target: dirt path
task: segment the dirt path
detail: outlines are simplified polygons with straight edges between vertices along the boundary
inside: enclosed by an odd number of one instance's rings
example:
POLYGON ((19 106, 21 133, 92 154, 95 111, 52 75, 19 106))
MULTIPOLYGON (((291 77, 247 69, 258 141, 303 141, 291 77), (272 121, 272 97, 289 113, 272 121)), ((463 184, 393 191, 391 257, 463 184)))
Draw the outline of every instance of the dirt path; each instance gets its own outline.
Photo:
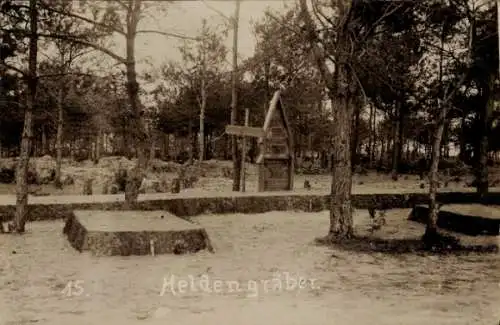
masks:
MULTIPOLYGON (((498 255, 480 256, 433 256, 365 254, 333 250, 312 245, 313 238, 324 234, 328 226, 328 213, 273 212, 253 215, 219 215, 201 216, 195 220, 205 225, 217 252, 180 256, 158 256, 97 258, 73 251, 62 234, 62 222, 41 222, 30 224, 30 232, 24 236, 0 236, 2 264, 0 271, 0 325, 39 324, 186 324, 268 324, 272 325, 317 324, 353 325, 357 324, 404 325, 436 324, 440 325, 497 324, 500 318, 500 262, 498 255), (193 288, 186 282, 188 288, 162 291, 164 284, 172 275, 177 278, 171 283, 180 286, 183 280, 195 279, 193 288), (72 295, 62 292, 70 281, 81 286, 82 292, 73 287, 72 295), (307 280, 300 291, 289 284, 301 277, 307 280), (281 288, 268 285, 276 276, 281 276, 281 288), (203 278, 212 289, 203 289, 203 278), (213 288, 217 280, 221 280, 218 291, 213 288), (238 291, 229 281, 240 283, 238 291)), ((388 219, 399 220, 405 217, 407 210, 390 211, 388 219)), ((355 221, 358 227, 366 221, 366 213, 358 211, 355 221)), ((422 231, 421 225, 413 225, 415 230, 422 231)))

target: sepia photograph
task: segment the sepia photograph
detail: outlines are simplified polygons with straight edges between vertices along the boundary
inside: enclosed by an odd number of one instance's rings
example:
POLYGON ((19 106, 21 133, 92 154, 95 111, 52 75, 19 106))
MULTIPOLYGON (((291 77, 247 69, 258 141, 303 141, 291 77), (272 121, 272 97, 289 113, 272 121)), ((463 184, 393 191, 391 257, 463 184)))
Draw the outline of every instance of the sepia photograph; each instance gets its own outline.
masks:
POLYGON ((0 325, 93 325, 234 324, 241 325, 500 325, 500 0, 0 0, 0 325))

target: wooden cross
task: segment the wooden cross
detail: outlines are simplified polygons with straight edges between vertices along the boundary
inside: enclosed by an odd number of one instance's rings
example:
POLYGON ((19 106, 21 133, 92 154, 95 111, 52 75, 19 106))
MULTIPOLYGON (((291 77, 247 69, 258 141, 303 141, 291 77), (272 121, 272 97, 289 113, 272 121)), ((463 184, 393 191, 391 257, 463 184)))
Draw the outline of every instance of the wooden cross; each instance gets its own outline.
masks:
POLYGON ((230 135, 234 135, 236 136, 243 137, 242 149, 241 184, 241 191, 245 193, 245 177, 246 143, 246 137, 252 137, 261 138, 265 137, 265 132, 263 128, 255 127, 248 127, 249 119, 249 109, 245 109, 245 126, 233 125, 226 125, 226 133, 230 135))

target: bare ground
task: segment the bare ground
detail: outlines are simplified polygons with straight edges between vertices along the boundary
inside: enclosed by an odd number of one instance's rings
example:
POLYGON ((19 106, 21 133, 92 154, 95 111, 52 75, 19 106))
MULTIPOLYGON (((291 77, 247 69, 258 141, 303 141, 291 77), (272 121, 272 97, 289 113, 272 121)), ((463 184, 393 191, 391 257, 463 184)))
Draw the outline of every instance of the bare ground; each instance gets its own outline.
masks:
MULTIPOLYGON (((120 166, 127 168, 134 166, 134 160, 128 160, 123 157, 114 156, 102 158, 97 166, 88 160, 78 163, 67 160, 63 160, 62 172, 63 176, 69 175, 75 180, 75 184, 66 186, 61 190, 55 189, 52 184, 31 187, 40 195, 81 195, 83 191, 83 183, 85 179, 90 177, 94 179, 93 186, 93 194, 99 194, 103 193, 104 184, 111 179, 120 166)), ((368 193, 374 190, 379 191, 384 190, 393 191, 402 189, 409 191, 428 191, 427 180, 421 181, 418 175, 402 175, 398 181, 391 180, 390 175, 371 172, 366 175, 353 175, 353 188, 355 192, 368 193), (425 183, 425 189, 420 188, 421 183, 425 183)), ((232 169, 232 161, 224 161, 210 160, 203 163, 202 168, 203 175, 192 189, 185 189, 181 191, 186 193, 195 192, 224 192, 232 190, 232 178, 222 177, 223 169, 232 169)), ((304 189, 304 180, 308 179, 314 191, 329 191, 331 184, 331 175, 295 175, 294 184, 294 189, 299 191, 304 189)), ((174 163, 154 160, 151 165, 157 167, 155 171, 149 170, 148 177, 165 180, 168 185, 177 175, 174 171, 178 165, 174 163)), ((248 192, 257 192, 257 165, 247 164, 246 188, 248 192)), ((442 186, 441 190, 474 190, 464 186, 472 177, 461 177, 459 182, 449 181, 446 187, 442 186)), ((13 195, 15 191, 15 184, 0 184, 0 195, 13 195)), ((55 160, 48 164, 43 157, 32 159, 34 165, 43 167, 45 165, 55 165, 55 160)), ((500 179, 500 170, 496 168, 489 168, 492 180, 500 179)), ((0 165, 7 165, 7 159, 0 160, 0 165)), ((492 188, 492 190, 500 190, 500 188, 492 188)))
MULTIPOLYGON (((23 236, 0 236, 2 250, 0 270, 0 324, 138 324, 222 324, 230 322, 237 324, 312 324, 384 324, 435 324, 439 325, 498 324, 500 317, 500 255, 433 255, 365 253, 315 246, 312 239, 325 234, 328 227, 328 213, 273 212, 253 215, 206 215, 194 219, 207 229, 216 250, 215 254, 204 252, 192 255, 176 256, 111 257, 98 258, 76 252, 62 235, 62 222, 42 222, 29 224, 29 232, 23 236), (172 275, 178 278, 172 284, 180 285, 191 276, 197 279, 182 292, 178 287, 162 293, 164 281, 172 275), (300 277, 307 279, 300 290, 290 285, 300 277), (281 289, 265 281, 274 279, 281 275, 281 289), (83 289, 73 288, 73 292, 63 291, 72 281, 83 289), (203 275, 210 289, 201 289, 203 275), (229 285, 228 281, 238 281, 239 289, 229 285), (221 281, 218 290, 214 289, 216 279, 221 281)), ((381 230, 380 237, 418 238, 424 231, 421 225, 405 221, 409 210, 391 210, 387 216, 388 225, 381 230)), ((366 232, 368 213, 358 210, 355 219, 357 233, 366 232)))
MULTIPOLYGON (((365 176, 355 175, 353 178, 353 193, 397 193, 401 191, 408 192, 428 192, 428 186, 422 189, 419 185, 424 182, 419 180, 418 176, 412 175, 398 181, 391 180, 389 175, 381 174, 371 173, 365 176)), ((181 193, 191 194, 232 192, 232 180, 227 178, 219 177, 200 177, 194 188, 186 189, 181 190, 181 193)), ((294 192, 305 192, 304 185, 304 180, 309 180, 312 186, 311 191, 329 193, 331 186, 331 176, 327 175, 295 175, 294 182, 294 192)), ((60 190, 56 189, 50 184, 46 185, 34 186, 42 196, 49 195, 54 195, 58 196, 65 195, 82 195, 83 185, 79 181, 76 184, 67 186, 60 190)), ((438 191, 475 191, 475 188, 465 187, 463 183, 458 183, 450 182, 447 187, 441 187, 438 191)), ((15 184, 0 184, 0 196, 14 198, 15 194, 15 184)), ((246 182, 246 191, 256 193, 257 191, 257 179, 256 175, 249 175, 246 182)), ((100 195, 102 192, 99 182, 94 187, 94 194, 100 195)), ((173 179, 176 175, 172 173, 165 173, 164 176, 169 179, 173 179)), ((500 191, 500 188, 490 187, 491 191, 500 191)))

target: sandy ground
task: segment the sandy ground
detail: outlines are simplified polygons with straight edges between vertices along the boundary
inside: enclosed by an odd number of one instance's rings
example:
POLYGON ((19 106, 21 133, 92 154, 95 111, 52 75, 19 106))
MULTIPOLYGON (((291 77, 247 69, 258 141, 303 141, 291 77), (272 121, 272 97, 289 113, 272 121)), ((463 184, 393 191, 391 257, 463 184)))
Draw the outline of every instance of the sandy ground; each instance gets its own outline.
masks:
MULTIPOLYGON (((320 213, 275 212, 251 215, 206 215, 194 219, 206 227, 216 250, 215 254, 204 252, 184 256, 94 257, 86 253, 81 254, 71 248, 62 234, 62 221, 29 223, 29 232, 23 236, 0 236, 2 263, 0 267, 0 325, 39 324, 197 324, 300 324, 333 324, 337 325, 374 324, 494 325, 500 320, 500 255, 428 256, 411 254, 393 255, 358 253, 313 245, 314 237, 324 235, 328 228, 328 212, 320 213)), ((393 210, 387 213, 387 232, 408 238, 422 234, 422 225, 404 221, 409 210, 393 210)), ((367 212, 357 210, 355 222, 358 231, 367 225, 367 212)))

